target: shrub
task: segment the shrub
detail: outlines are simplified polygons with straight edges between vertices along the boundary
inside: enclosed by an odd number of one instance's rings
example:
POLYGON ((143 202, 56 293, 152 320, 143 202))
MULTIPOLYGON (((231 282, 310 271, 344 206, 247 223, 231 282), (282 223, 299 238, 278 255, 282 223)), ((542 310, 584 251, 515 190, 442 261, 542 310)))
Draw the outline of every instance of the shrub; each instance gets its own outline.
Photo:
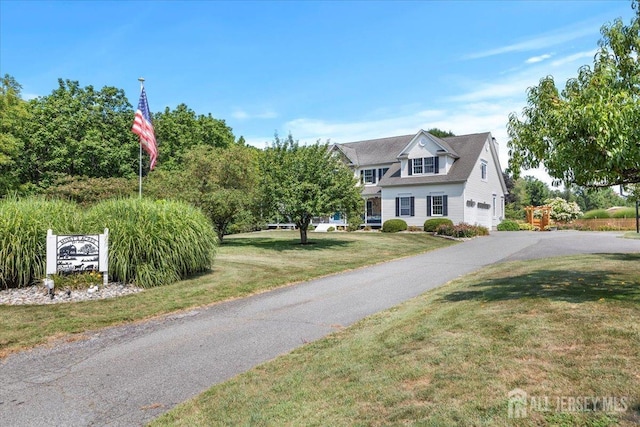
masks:
POLYGON ((87 213, 86 226, 100 229, 109 228, 109 275, 115 280, 127 283, 133 283, 141 287, 150 287, 171 283, 195 273, 210 269, 215 253, 217 242, 216 234, 209 220, 197 209, 183 202, 128 199, 105 201, 97 204, 87 213))
POLYGON ((469 238, 479 236, 484 236, 489 234, 489 231, 486 227, 477 225, 472 225, 465 223, 459 223, 461 224, 453 225, 443 224, 439 226, 437 230, 437 234, 449 236, 459 238, 469 238))
POLYGON ((500 231, 519 231, 520 227, 518 223, 514 221, 508 220, 504 220, 497 226, 497 230, 500 231))
POLYGON ((562 198, 558 197, 546 199, 545 204, 551 207, 550 217, 555 221, 560 222, 569 222, 580 217, 582 213, 577 203, 573 202, 568 202, 562 198))
POLYGON ((59 200, 46 200, 42 198, 31 197, 23 199, 10 198, 0 201, 0 286, 7 288, 18 288, 30 285, 45 277, 46 249, 46 237, 48 229, 52 229, 57 233, 76 233, 77 219, 79 212, 75 204, 59 200))
POLYGON ((209 220, 197 209, 185 203, 131 199, 104 201, 96 205, 85 214, 74 203, 57 200, 49 201, 42 198, 8 199, 0 202, 0 285, 6 288, 28 286, 45 277, 47 229, 52 229, 55 234, 97 234, 109 227, 109 275, 115 280, 145 287, 171 283, 194 273, 204 271, 210 268, 216 248, 217 238, 209 220))
POLYGON ((125 198, 136 194, 138 190, 138 182, 137 178, 132 179, 124 178, 95 178, 71 176, 66 176, 59 179, 50 187, 45 190, 46 195, 73 201, 84 207, 92 205, 100 201, 117 197, 125 198))
POLYGON ((592 210, 585 212, 582 218, 585 219, 609 218, 612 216, 606 210, 602 209, 595 209, 597 210, 592 210))
POLYGON ((400 219, 390 219, 392 220, 388 220, 383 223, 382 232, 391 232, 391 233, 395 232, 404 231, 408 228, 407 224, 404 220, 400 219))
POLYGON ((537 227, 529 223, 525 222, 522 222, 518 223, 519 230, 530 231, 535 231, 537 227))
POLYGON ((611 216, 613 218, 634 218, 636 217, 636 213, 635 208, 623 208, 625 209, 620 209, 612 213, 611 216))
POLYGON ((327 232, 331 232, 335 231, 335 227, 331 226, 327 228, 327 232))
POLYGON ((446 218, 431 218, 433 219, 429 219, 424 222, 424 231, 427 232, 435 232, 441 224, 449 225, 453 226, 453 222, 450 219, 446 218))

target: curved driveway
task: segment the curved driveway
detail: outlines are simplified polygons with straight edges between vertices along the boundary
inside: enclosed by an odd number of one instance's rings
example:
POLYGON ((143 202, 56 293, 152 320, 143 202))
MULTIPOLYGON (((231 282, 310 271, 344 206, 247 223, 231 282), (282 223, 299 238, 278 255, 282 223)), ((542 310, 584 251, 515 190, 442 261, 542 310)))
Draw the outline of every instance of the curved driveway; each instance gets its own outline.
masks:
POLYGON ((14 354, 0 362, 0 426, 124 426, 141 425, 183 401, 222 381, 308 342, 322 337, 339 328, 350 325, 366 316, 391 307, 460 276, 496 262, 580 253, 607 253, 640 252, 640 240, 620 239, 616 233, 553 232, 549 233, 520 232, 495 234, 420 255, 327 277, 253 296, 138 324, 111 328, 91 333, 86 340, 14 354))

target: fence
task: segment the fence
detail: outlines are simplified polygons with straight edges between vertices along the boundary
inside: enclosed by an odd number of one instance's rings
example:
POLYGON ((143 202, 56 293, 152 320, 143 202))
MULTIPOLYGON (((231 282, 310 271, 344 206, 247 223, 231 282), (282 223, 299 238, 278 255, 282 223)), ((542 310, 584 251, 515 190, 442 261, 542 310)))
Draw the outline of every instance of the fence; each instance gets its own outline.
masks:
POLYGON ((592 230, 596 231, 601 230, 636 230, 636 218, 599 218, 597 219, 580 219, 576 220, 571 224, 572 228, 576 228, 586 230, 592 230))

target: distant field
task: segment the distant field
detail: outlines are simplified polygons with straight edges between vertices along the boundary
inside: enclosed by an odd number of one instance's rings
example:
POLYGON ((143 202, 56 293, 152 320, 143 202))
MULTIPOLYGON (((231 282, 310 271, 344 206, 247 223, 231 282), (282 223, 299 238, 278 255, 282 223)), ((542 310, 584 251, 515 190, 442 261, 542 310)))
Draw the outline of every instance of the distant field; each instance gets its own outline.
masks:
POLYGON ((156 420, 152 426, 190 426, 239 425, 274 426, 320 425, 341 426, 363 425, 490 426, 634 426, 640 424, 640 254, 588 255, 494 265, 452 282, 390 310, 372 316, 344 330, 268 362, 213 388, 156 420), (511 405, 523 418, 509 419, 509 393, 519 389, 527 395, 524 406, 511 405))
POLYGON ((81 339, 77 334, 90 330, 139 320, 180 310, 211 304, 226 299, 240 297, 321 276, 416 254, 451 245, 451 241, 433 237, 424 233, 310 233, 309 238, 312 244, 300 246, 298 233, 294 231, 276 231, 227 236, 217 255, 212 272, 195 278, 170 285, 149 289, 141 293, 116 299, 41 306, 0 306, 0 357, 14 351, 44 343, 53 338, 81 339))

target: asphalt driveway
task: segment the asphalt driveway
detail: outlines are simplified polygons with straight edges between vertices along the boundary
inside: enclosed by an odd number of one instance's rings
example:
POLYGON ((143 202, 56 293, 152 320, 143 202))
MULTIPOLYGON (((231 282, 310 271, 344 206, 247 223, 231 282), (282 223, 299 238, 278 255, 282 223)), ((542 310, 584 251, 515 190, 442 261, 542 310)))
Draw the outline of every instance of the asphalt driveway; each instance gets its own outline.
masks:
POLYGON ((640 240, 621 239, 617 233, 560 232, 495 232, 491 235, 421 255, 331 276, 253 296, 138 324, 106 329, 89 334, 89 339, 15 354, 0 362, 0 426, 128 426, 144 424, 179 403, 254 366, 355 322, 371 314, 391 307, 460 276, 497 262, 582 253, 617 253, 640 252, 640 240))

